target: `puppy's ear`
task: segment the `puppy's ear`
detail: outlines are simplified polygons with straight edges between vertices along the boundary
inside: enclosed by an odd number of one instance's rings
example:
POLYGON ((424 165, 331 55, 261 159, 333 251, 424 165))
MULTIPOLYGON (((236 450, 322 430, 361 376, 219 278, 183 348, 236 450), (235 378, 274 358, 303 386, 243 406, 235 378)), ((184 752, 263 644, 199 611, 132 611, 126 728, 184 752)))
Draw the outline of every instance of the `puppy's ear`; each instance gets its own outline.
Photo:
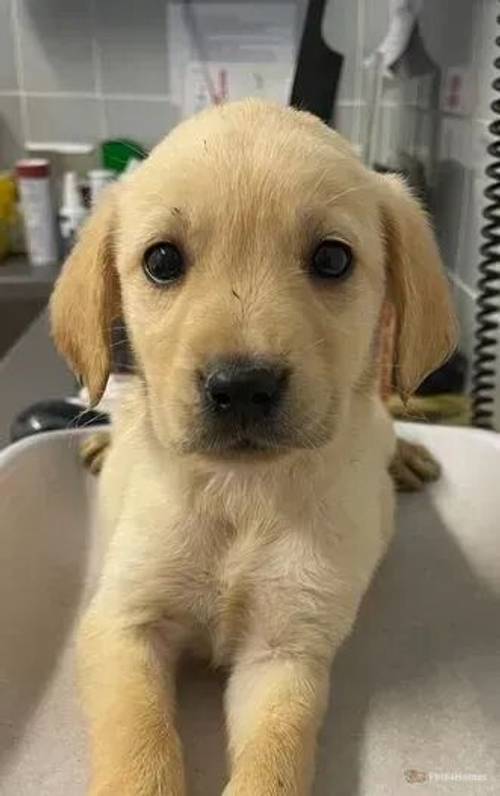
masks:
POLYGON ((120 293, 118 279, 114 266, 113 227, 115 212, 115 187, 108 190, 83 228, 78 241, 66 262, 56 284, 50 303, 52 333, 57 349, 65 357, 74 373, 82 379, 88 390, 92 405, 98 402, 104 392, 111 365, 111 329, 113 321, 120 313, 120 293))
POLYGON ((396 309, 395 386, 403 398, 414 392, 427 375, 442 364, 453 351, 457 340, 457 326, 447 281, 431 226, 423 210, 399 177, 380 177, 382 189, 382 221, 386 247, 389 298, 396 309))

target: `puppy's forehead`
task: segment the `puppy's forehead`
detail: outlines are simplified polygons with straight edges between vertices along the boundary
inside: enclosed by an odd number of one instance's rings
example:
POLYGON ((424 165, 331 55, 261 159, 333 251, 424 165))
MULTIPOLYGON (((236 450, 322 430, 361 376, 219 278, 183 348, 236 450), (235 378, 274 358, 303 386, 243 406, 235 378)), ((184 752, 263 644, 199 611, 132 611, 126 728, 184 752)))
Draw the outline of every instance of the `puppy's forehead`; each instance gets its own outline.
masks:
POLYGON ((258 102, 246 102, 208 111, 180 125, 157 147, 127 185, 125 206, 132 207, 137 219, 137 211, 152 224, 162 222, 162 214, 178 215, 180 220, 203 218, 208 224, 214 215, 229 214, 245 209, 250 214, 265 206, 269 211, 285 212, 290 218, 298 212, 345 196, 348 205, 350 193, 366 189, 368 173, 347 142, 309 114, 258 102))

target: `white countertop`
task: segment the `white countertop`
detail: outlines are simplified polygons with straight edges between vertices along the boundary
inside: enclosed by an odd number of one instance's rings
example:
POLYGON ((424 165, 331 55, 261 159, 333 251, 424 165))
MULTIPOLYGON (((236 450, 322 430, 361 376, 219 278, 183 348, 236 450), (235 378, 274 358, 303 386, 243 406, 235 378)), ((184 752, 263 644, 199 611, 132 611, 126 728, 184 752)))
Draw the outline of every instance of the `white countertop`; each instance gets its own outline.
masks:
POLYGON ((5 300, 20 299, 48 298, 60 269, 59 265, 41 266, 34 266, 22 255, 10 257, 0 263, 0 302, 5 300))

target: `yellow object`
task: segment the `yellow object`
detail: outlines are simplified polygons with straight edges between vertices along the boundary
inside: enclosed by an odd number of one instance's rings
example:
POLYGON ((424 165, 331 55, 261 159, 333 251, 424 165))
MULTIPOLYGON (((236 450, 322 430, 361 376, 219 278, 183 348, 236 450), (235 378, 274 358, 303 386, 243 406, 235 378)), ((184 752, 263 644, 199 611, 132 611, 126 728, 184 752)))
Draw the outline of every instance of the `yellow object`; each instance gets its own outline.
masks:
POLYGON ((17 196, 15 180, 12 174, 6 172, 0 174, 0 261, 8 254, 14 252, 18 253, 21 249, 20 240, 21 219, 17 207, 17 196))
POLYGON ((429 422, 447 425, 470 425, 470 400, 467 396, 459 394, 439 394, 431 396, 412 396, 405 404, 398 395, 393 395, 389 398, 388 406, 392 416, 399 420, 406 420, 416 422, 429 422))

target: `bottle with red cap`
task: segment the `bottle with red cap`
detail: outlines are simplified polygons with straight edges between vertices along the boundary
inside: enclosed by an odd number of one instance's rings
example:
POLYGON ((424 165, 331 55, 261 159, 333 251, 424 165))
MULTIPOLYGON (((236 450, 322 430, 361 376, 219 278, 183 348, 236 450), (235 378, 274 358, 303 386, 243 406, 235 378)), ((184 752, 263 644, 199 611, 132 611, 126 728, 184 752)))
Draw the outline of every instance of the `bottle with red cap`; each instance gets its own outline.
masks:
POLYGON ((45 159, 24 159, 17 162, 16 171, 27 242, 29 256, 33 265, 46 265, 58 263, 59 251, 54 208, 51 192, 50 177, 50 162, 45 159))

